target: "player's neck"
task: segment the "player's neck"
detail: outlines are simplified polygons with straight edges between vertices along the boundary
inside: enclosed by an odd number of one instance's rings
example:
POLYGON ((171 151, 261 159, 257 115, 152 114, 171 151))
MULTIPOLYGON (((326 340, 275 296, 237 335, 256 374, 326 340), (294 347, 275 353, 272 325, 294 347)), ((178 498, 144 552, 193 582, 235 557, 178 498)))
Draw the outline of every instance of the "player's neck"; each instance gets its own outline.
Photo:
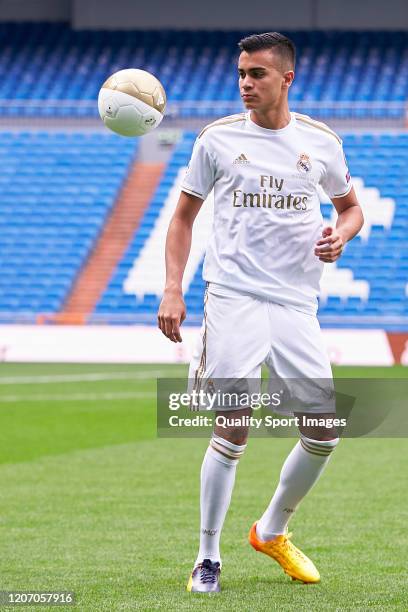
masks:
POLYGON ((255 110, 251 110, 250 115, 251 120, 256 124, 261 127, 274 130, 278 130, 287 126, 291 120, 289 108, 286 104, 284 107, 268 109, 267 111, 255 110))

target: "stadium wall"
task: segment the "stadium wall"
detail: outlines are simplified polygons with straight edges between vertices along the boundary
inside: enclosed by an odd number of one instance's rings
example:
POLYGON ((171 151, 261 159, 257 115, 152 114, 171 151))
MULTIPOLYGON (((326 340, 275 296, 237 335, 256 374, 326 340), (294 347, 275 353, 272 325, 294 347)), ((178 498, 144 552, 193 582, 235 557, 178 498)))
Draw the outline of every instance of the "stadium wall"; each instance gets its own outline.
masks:
POLYGON ((70 21, 71 17, 72 4, 72 0, 0 0, 0 21, 29 21, 33 22, 40 21, 70 21))
MULTIPOLYGON (((88 326, 18 325, 1 325, 0 330, 0 361, 15 362, 46 362, 99 363, 188 363, 199 332, 199 327, 186 327, 182 329, 183 343, 174 344, 165 338, 157 328, 150 326, 104 326, 92 325, 88 326)), ((331 363, 338 365, 390 366, 398 363, 408 365, 408 334, 388 334, 382 330, 342 330, 324 329, 323 333, 331 363)))
POLYGON ((400 30, 408 27, 408 12, 405 0, 389 0, 385 3, 381 0, 344 0, 340 2, 327 2, 327 0, 293 0, 289 3, 260 0, 252 0, 250 4, 244 0, 232 0, 221 2, 217 0, 208 0, 194 3, 193 10, 186 10, 185 0, 173 0, 170 5, 166 0, 158 0, 154 3, 145 3, 141 12, 139 3, 126 0, 116 0, 115 4, 107 0, 89 0, 85 2, 78 0, 73 0, 73 27, 81 29, 86 28, 109 29, 150 29, 163 28, 186 29, 209 29, 240 30, 257 29, 263 31, 273 29, 329 29, 352 30, 383 29, 400 30))
POLYGON ((75 29, 158 29, 163 28, 186 29, 219 29, 223 30, 308 29, 365 30, 374 29, 402 30, 408 28, 408 12, 405 0, 389 0, 385 3, 381 0, 344 0, 340 2, 328 2, 324 0, 294 0, 290 3, 276 2, 267 3, 263 0, 252 0, 250 6, 243 0, 232 0, 221 2, 217 0, 208 0, 194 3, 193 10, 187 10, 184 0, 173 0, 170 5, 166 0, 158 0, 154 3, 141 4, 132 0, 117 0, 113 3, 109 0, 0 0, 0 21, 68 21, 75 29))

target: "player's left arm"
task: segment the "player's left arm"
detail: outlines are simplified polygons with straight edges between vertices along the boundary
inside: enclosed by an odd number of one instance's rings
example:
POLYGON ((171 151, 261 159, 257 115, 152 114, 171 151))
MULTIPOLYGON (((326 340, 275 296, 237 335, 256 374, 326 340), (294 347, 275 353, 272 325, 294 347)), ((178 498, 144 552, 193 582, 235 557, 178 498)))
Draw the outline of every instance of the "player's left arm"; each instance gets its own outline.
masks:
POLYGON ((355 236, 363 226, 364 220, 362 211, 356 196, 353 186, 347 195, 331 199, 338 214, 337 222, 335 227, 327 226, 323 228, 322 237, 316 244, 315 249, 315 254, 321 262, 330 263, 335 262, 341 255, 345 244, 355 236))

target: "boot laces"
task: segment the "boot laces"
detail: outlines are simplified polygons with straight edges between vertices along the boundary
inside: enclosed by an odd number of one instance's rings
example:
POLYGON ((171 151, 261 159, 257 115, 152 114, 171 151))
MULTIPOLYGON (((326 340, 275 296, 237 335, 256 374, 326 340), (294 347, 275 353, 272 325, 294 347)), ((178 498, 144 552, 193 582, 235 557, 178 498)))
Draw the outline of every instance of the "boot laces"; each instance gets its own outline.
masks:
POLYGON ((285 538, 283 541, 283 545, 286 549, 290 549, 299 559, 305 560, 305 556, 304 555, 290 540, 293 534, 292 532, 285 534, 285 538))
POLYGON ((214 583, 217 578, 217 572, 220 566, 219 562, 213 562, 209 559, 204 559, 200 566, 200 578, 201 582, 206 583, 214 583))

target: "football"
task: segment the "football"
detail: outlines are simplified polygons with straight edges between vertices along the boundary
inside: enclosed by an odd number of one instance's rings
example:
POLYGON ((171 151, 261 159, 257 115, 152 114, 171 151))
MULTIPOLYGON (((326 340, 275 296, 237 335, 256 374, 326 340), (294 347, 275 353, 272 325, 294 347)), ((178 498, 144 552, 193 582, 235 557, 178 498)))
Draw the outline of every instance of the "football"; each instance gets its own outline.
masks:
POLYGON ((166 93, 160 81, 152 74, 143 70, 134 68, 121 70, 113 74, 103 83, 98 96, 98 107, 99 113, 106 127, 118 134, 129 137, 140 136, 146 134, 158 126, 163 119, 166 103, 166 93))

